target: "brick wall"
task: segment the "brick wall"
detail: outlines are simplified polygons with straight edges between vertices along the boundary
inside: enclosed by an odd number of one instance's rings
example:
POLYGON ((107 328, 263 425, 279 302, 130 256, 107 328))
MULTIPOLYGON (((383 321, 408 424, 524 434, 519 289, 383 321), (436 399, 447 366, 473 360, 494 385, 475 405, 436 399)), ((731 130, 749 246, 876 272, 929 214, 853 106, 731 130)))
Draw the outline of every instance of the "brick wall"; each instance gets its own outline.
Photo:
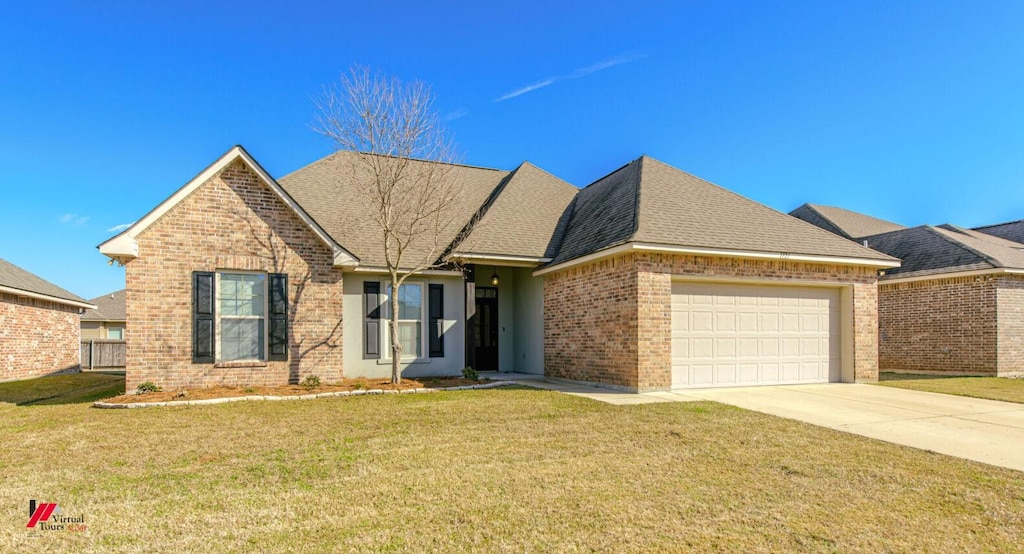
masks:
POLYGON ((41 300, 0 293, 0 381, 20 379, 79 370, 79 354, 80 336, 78 308, 41 300))
POLYGON ((998 362, 997 372, 999 376, 1024 376, 1024 276, 1016 275, 1004 275, 996 278, 998 320, 998 334, 997 338, 998 350, 997 358, 998 362))
POLYGON ((296 383, 312 373, 328 383, 342 378, 342 271, 331 267, 332 253, 308 228, 242 161, 236 161, 204 184, 138 236, 139 256, 126 265, 127 342, 127 391, 133 391, 139 383, 150 381, 168 389, 222 385, 236 386, 296 383), (192 271, 243 270, 289 274, 289 361, 254 364, 192 364, 192 271))
POLYGON ((673 276, 692 276, 765 281, 833 283, 852 286, 854 366, 855 378, 860 381, 876 380, 878 375, 876 274, 874 269, 848 266, 647 253, 631 253, 545 275, 545 371, 548 376, 600 383, 640 390, 668 389, 671 385, 671 285, 673 276))
POLYGON ((883 371, 913 371, 995 374, 998 364, 997 351, 996 282, 991 276, 971 276, 891 284, 879 283, 879 305, 880 365, 883 371))

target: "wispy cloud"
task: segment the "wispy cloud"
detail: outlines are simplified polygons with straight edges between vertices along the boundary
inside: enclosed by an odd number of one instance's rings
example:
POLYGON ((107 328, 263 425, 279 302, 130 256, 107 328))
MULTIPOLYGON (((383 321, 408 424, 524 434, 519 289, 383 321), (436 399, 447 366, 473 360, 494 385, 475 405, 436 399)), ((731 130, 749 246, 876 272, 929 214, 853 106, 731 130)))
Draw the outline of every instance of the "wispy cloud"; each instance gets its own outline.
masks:
POLYGON ((119 224, 107 229, 107 232, 119 232, 124 230, 128 228, 136 222, 130 222, 132 223, 119 224))
POLYGON ((499 102, 507 100, 533 91, 553 84, 559 79, 557 78, 549 78, 530 85, 525 86, 508 93, 497 98, 494 102, 499 102))
POLYGON ((644 55, 639 53, 634 52, 621 54, 575 70, 568 74, 563 76, 550 77, 532 84, 517 89, 496 98, 494 102, 502 102, 551 85, 561 80, 578 79, 609 68, 635 61, 644 57, 644 55))
POLYGON ((456 120, 465 117, 469 114, 469 110, 463 106, 445 114, 442 118, 444 122, 456 120))
POLYGON ((81 216, 76 214, 70 213, 65 213, 58 218, 59 222, 63 224, 77 225, 81 225, 88 221, 91 218, 88 216, 81 216))

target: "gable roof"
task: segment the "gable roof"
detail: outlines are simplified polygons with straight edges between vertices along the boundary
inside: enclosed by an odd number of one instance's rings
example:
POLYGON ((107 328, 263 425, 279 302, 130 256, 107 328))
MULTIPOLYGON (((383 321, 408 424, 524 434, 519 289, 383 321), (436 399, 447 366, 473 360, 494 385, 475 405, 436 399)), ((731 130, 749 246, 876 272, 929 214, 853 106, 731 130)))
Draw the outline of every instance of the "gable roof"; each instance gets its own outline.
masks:
POLYGON ((353 265, 359 261, 327 233, 240 145, 236 145, 156 207, 121 233, 109 239, 98 246, 100 252, 109 257, 121 261, 137 257, 138 253, 137 236, 202 185, 218 174, 225 168, 236 160, 240 160, 262 179, 265 183, 333 252, 335 265, 353 265))
POLYGON ((63 304, 83 308, 90 308, 94 306, 78 296, 62 288, 3 259, 0 259, 0 292, 52 301, 63 304))
POLYGON ((985 235, 979 232, 947 224, 940 226, 924 225, 863 238, 871 248, 898 257, 903 262, 900 268, 887 271, 883 280, 928 276, 995 269, 1024 270, 1024 245, 985 235))
POLYGON ((88 300, 97 307, 85 311, 80 318, 84 321, 126 321, 126 289, 122 289, 117 291, 88 300))
MULTIPOLYGON (((368 172, 364 165, 358 163, 357 152, 339 151, 278 179, 282 187, 303 206, 335 237, 358 257, 361 266, 385 267, 384 251, 373 226, 374 210, 369 204, 360 200, 358 181, 361 177, 357 172, 368 172)), ((495 191, 511 173, 506 171, 469 166, 445 164, 452 168, 454 178, 461 192, 451 214, 455 224, 446 228, 441 239, 443 244, 436 253, 439 257, 495 191)), ((433 240, 414 240, 403 259, 408 260, 420 259, 434 249, 433 240)), ((429 171, 436 162, 409 159, 410 171, 429 171)))
POLYGON ((576 198, 560 250, 552 266, 619 245, 631 243, 685 248, 692 252, 798 259, 798 257, 842 259, 852 263, 890 267, 896 265, 896 260, 720 187, 649 157, 643 156, 583 189, 576 198))
POLYGON ((1019 220, 1006 223, 977 227, 973 230, 995 236, 1005 239, 1020 243, 1024 243, 1024 220, 1019 220))
POLYGON ((484 209, 484 214, 467 235, 455 248, 455 256, 465 258, 495 256, 533 258, 539 261, 548 261, 556 255, 559 241, 565 228, 567 208, 580 190, 576 187, 527 162, 515 169, 496 191, 493 199, 484 209))
POLYGON ((826 230, 852 240, 907 228, 905 226, 842 208, 806 203, 790 212, 790 215, 811 223, 826 230))

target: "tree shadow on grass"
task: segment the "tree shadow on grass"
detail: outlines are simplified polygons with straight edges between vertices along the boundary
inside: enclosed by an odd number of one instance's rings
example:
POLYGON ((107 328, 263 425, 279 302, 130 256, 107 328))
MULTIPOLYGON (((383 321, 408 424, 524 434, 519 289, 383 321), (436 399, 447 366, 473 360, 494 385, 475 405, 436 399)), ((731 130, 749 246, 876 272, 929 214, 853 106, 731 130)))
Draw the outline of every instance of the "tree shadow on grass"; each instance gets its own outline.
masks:
POLYGON ((90 403, 103 399, 123 394, 125 389, 125 379, 123 374, 94 372, 96 373, 78 373, 47 376, 28 380, 0 383, 0 403, 12 404, 18 406, 34 406, 90 403))

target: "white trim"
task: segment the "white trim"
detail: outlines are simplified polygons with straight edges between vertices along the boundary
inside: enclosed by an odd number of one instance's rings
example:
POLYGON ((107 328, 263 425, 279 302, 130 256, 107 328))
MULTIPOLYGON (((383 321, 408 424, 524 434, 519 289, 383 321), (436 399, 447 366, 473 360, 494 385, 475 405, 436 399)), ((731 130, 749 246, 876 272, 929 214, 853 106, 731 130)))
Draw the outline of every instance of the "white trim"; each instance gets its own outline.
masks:
POLYGON ((885 285, 932 280, 938 280, 977 276, 999 274, 1024 275, 1024 270, 1019 269, 999 268, 992 268, 988 269, 922 275, 905 277, 901 278, 897 276, 890 279, 885 279, 877 281, 879 286, 885 285))
POLYGON ((552 258, 522 256, 491 254, 480 254, 460 253, 456 252, 451 255, 451 258, 459 260, 465 263, 472 263, 490 265, 513 267, 530 267, 550 262, 552 258))
POLYGON ((91 304, 65 299, 43 294, 5 286, 0 286, 0 292, 18 296, 44 300, 80 308, 89 309, 97 309, 97 306, 91 304))
MULTIPOLYGON (((432 270, 428 269, 415 272, 411 276, 427 275, 428 276, 463 276, 463 272, 459 270, 432 270)), ((389 274, 390 272, 387 268, 383 267, 365 266, 359 266, 351 269, 351 271, 356 273, 379 274, 389 274)), ((399 270, 400 275, 408 272, 399 270)))
POLYGON ((100 253, 121 262, 138 257, 138 246, 136 237, 198 188, 216 175, 236 159, 240 159, 267 184, 284 203, 328 246, 332 249, 334 265, 346 267, 358 265, 358 259, 330 237, 287 193, 241 146, 235 146, 204 170, 126 230, 99 245, 100 253))
POLYGON ((632 251, 698 255, 724 257, 776 260, 861 266, 883 268, 899 267, 901 263, 897 260, 892 261, 861 258, 798 254, 777 252, 764 252, 663 245, 656 244, 631 242, 610 248, 535 271, 532 276, 539 276, 578 265, 632 251))

